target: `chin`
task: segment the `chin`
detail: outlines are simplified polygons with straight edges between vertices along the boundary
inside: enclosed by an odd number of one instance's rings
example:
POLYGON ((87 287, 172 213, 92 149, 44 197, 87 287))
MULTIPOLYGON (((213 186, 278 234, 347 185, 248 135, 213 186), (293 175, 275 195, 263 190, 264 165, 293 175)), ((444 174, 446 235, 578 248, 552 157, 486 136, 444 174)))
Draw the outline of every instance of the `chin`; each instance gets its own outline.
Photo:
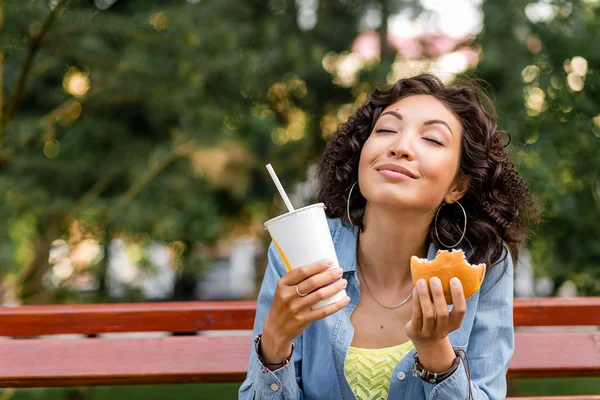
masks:
POLYGON ((371 196, 367 197, 368 202, 378 207, 393 208, 403 209, 409 207, 414 207, 415 203, 418 203, 413 197, 408 195, 405 193, 401 193, 397 190, 378 190, 371 194, 371 196))
POLYGON ((383 208, 393 210, 405 210, 409 209, 417 211, 430 212, 432 208, 429 206, 433 203, 430 196, 424 196, 409 190, 397 187, 379 187, 370 189, 365 197, 369 203, 378 208, 383 208))

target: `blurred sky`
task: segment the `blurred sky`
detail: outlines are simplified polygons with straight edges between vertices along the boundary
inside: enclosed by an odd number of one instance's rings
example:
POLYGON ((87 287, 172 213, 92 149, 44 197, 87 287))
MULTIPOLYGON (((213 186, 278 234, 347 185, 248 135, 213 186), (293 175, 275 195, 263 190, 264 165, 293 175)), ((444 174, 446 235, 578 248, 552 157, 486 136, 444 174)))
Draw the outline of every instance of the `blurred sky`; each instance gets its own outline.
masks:
POLYGON ((481 0, 421 0, 421 3, 428 12, 417 19, 412 19, 409 12, 403 12, 395 16, 390 19, 390 31, 394 36, 409 37, 418 36, 425 33, 437 33, 456 38, 478 33, 481 29, 483 16, 481 10, 481 0))
MULTIPOLYGON (((481 10, 482 0, 421 0, 421 4, 428 12, 416 19, 411 18, 410 12, 406 11, 394 16, 390 20, 390 30, 393 35, 399 37, 412 37, 424 34, 440 34, 455 38, 460 38, 478 33, 481 29, 483 16, 481 10)), ((296 0, 299 11, 299 24, 302 29, 311 30, 316 24, 316 10, 318 6, 318 0, 296 0)), ((526 8, 527 17, 534 22, 550 20, 554 15, 553 7, 548 0, 539 0, 530 4, 526 8)), ((381 23, 381 17, 375 9, 365 15, 366 25, 375 28, 381 23)), ((117 0, 94 0, 96 7, 101 10, 109 9, 117 0)), ((202 5, 202 0, 186 0, 188 3, 202 5)), ((597 0, 585 0, 589 1, 599 1, 597 0)))

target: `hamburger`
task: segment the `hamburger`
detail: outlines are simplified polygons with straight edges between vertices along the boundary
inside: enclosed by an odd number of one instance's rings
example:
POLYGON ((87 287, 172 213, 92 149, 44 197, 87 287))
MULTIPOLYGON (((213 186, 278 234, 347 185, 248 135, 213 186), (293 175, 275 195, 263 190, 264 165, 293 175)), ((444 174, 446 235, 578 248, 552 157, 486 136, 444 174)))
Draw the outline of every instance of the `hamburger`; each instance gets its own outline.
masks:
POLYGON ((464 252, 461 250, 438 250, 435 259, 431 260, 414 256, 411 257, 410 266, 414 286, 418 280, 422 278, 429 284, 430 279, 435 276, 441 280, 443 290, 447 304, 449 305, 453 304, 449 283, 451 278, 456 277, 461 281, 466 300, 478 291, 484 279, 486 268, 486 264, 471 265, 466 259, 464 252))

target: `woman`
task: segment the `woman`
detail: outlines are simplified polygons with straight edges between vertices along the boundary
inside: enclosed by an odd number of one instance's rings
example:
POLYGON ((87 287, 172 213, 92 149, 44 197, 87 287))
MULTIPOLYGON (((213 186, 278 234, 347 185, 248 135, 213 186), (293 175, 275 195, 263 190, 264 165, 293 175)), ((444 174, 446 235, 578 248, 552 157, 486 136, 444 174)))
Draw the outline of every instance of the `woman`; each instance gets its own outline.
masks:
POLYGON ((524 239, 527 220, 534 215, 534 202, 527 186, 511 165, 502 137, 509 134, 498 129, 489 99, 470 86, 446 86, 437 78, 428 74, 400 80, 387 90, 376 90, 362 107, 339 128, 325 150, 319 169, 319 201, 326 204, 330 227, 340 265, 333 269, 326 259, 287 272, 273 245, 269 250, 269 262, 258 300, 254 332, 257 336, 252 351, 247 378, 240 388, 240 398, 271 399, 504 399, 506 395, 506 372, 513 353, 513 263, 524 239), (410 256, 434 258, 438 249, 462 248, 471 263, 485 263, 488 267, 481 289, 466 301, 458 278, 451 279, 453 306, 447 307, 439 279, 419 280, 414 288, 410 270, 410 256), (349 297, 315 312, 309 307, 345 287, 349 297))

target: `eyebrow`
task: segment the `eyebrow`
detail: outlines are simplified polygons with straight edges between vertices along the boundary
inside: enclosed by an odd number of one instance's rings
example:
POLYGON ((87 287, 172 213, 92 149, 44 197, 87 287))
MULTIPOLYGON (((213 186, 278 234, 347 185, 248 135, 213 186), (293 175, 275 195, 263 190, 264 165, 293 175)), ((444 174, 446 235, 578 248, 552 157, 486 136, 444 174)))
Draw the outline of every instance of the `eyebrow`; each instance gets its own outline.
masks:
MULTIPOLYGON (((449 125, 449 124, 442 120, 436 119, 431 119, 433 120, 428 120, 423 123, 423 125, 426 125, 441 124, 447 127, 453 137, 453 132, 449 125)), ((381 116, 387 115, 388 114, 393 116, 399 119, 399 120, 403 120, 403 118, 401 114, 395 111, 385 111, 381 116)))
POLYGON ((424 122, 424 125, 441 124, 447 127, 453 137, 453 133, 452 130, 448 124, 445 121, 437 119, 432 119, 434 120, 429 120, 424 122))

